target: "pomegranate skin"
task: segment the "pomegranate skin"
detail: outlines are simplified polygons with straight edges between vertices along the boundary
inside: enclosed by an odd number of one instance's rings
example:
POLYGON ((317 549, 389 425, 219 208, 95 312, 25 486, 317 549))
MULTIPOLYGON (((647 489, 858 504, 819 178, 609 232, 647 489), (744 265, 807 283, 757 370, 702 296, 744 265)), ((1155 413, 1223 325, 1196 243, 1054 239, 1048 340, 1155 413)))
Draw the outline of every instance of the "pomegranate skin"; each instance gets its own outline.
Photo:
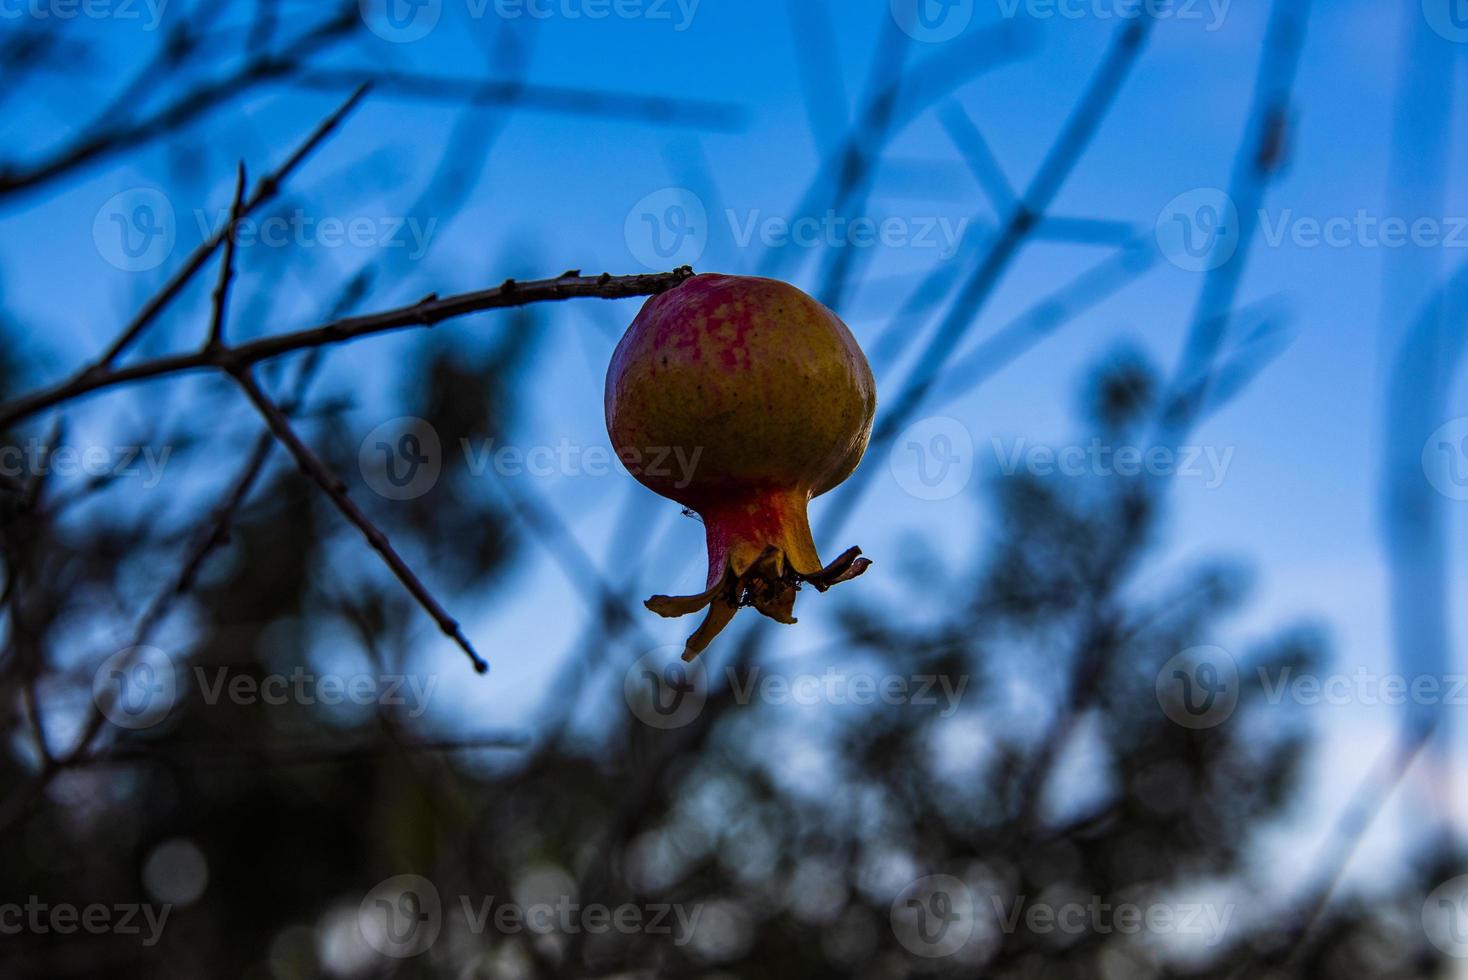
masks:
POLYGON ((875 383, 866 359, 849 330, 832 312, 794 286, 766 278, 700 274, 647 302, 618 345, 608 371, 605 394, 606 421, 612 444, 635 477, 650 489, 697 512, 705 523, 709 558, 707 592, 689 597, 655 596, 646 604, 661 615, 675 616, 710 608, 703 626, 689 641, 685 660, 697 655, 742 606, 750 605, 772 618, 791 624, 795 592, 807 581, 822 591, 865 570, 870 563, 852 548, 829 566, 821 566, 805 513, 810 500, 842 483, 857 467, 870 436, 876 405, 875 383))

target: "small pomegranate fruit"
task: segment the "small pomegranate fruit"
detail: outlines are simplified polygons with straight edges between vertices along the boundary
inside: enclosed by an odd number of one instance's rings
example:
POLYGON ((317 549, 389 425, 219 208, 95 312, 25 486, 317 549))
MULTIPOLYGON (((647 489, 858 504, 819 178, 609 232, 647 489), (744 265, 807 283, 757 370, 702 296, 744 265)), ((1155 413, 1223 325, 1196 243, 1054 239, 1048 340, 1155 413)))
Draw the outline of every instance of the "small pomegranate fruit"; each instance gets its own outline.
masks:
POLYGON ((700 628, 688 638, 682 659, 692 661, 745 605, 781 623, 793 623, 794 596, 804 582, 821 591, 864 572, 870 563, 855 546, 823 568, 806 517, 809 500, 838 486, 855 470, 867 446, 876 407, 875 383, 867 361, 849 330, 831 311, 795 287, 769 278, 700 274, 647 301, 614 352, 605 384, 605 412, 611 443, 640 483, 698 513, 705 525, 708 556, 707 591, 690 597, 652 596, 645 604, 661 616, 674 617, 709 609, 700 628), (641 465, 670 458, 684 462, 681 467, 641 465))

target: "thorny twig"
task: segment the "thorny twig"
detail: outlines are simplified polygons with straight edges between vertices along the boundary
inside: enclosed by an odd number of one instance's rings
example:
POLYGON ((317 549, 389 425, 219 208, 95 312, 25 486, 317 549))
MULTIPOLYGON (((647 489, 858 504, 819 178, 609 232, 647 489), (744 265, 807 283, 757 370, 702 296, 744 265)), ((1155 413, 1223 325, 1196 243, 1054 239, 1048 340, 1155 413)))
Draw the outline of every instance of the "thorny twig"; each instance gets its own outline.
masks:
POLYGON ((358 89, 314 130, 283 164, 260 181, 252 195, 231 216, 230 222, 201 244, 161 290, 154 294, 96 363, 79 373, 74 380, 103 373, 133 344, 156 318, 183 290, 225 240, 235 236, 240 221, 278 194, 283 183, 333 132, 366 95, 368 88, 364 85, 358 89))
POLYGON ((223 345, 226 314, 229 289, 233 275, 238 223, 242 215, 246 182, 246 170, 242 161, 238 166, 236 188, 231 209, 229 224, 227 229, 219 278, 212 297, 213 305, 207 347, 214 350, 223 345))
POLYGON ((483 675, 490 667, 475 650, 457 621, 452 618, 392 546, 385 533, 381 531, 349 496, 345 485, 305 443, 295 432, 284 413, 261 388, 248 367, 229 372, 262 417, 273 434, 292 455, 303 472, 310 476, 332 501, 347 520, 361 532, 371 547, 377 551, 389 568, 409 592, 435 621, 443 633, 455 641, 470 659, 476 671, 483 675))
POLYGON ((333 345, 371 335, 408 328, 429 327, 442 321, 482 311, 579 298, 615 299, 658 294, 676 286, 695 273, 686 266, 671 272, 623 276, 582 276, 577 269, 554 278, 523 282, 508 280, 496 287, 439 299, 432 295, 414 304, 368 315, 338 319, 309 329, 267 337, 235 345, 165 356, 128 366, 104 369, 81 375, 0 406, 0 429, 48 409, 94 392, 145 379, 203 370, 241 371, 260 362, 310 348, 333 345))

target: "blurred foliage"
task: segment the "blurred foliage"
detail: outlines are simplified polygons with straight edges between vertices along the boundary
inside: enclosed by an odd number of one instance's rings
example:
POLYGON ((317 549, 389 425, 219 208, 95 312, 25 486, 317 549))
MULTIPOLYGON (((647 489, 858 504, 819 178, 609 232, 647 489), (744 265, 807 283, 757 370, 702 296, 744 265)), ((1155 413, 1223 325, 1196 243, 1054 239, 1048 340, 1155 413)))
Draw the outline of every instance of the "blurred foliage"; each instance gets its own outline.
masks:
MULTIPOLYGON (((1156 595, 1134 587, 1159 545, 1154 498, 1134 480, 1019 477, 995 480, 991 531, 971 546, 971 565, 933 570, 920 598, 947 611, 912 628, 903 609, 846 607, 841 657, 872 675, 932 678, 961 699, 833 709, 791 727, 777 706, 734 696, 761 672, 761 632, 748 632, 711 675, 707 702, 690 725, 659 731, 626 709, 621 682, 632 656, 610 624, 602 656, 565 696, 578 706, 522 750, 445 753, 409 749, 419 722, 388 706, 345 714, 319 705, 207 702, 207 682, 181 684, 182 700, 156 729, 104 731, 97 761, 60 770, 7 828, 0 896, 176 904, 156 946, 129 935, 0 935, 0 975, 7 977, 860 977, 1410 977, 1435 975, 1417 908, 1437 868, 1396 869, 1395 891, 1334 901, 1301 946, 1297 922, 1260 888, 1259 839, 1297 798, 1310 745, 1304 724, 1257 723, 1263 691, 1247 682, 1230 723, 1193 730, 1168 720, 1153 689, 1159 667, 1245 603, 1248 575, 1223 563, 1167 572, 1156 595), (671 906, 699 916, 691 933, 475 930, 457 900, 552 901, 557 894, 580 904, 671 906), (1229 927, 1217 938, 998 926, 1009 910, 1068 903, 1200 903, 1229 911, 1229 927), (421 956, 379 957, 359 931, 358 906, 378 883, 409 871, 430 880, 443 900, 443 936, 421 956), (910 882, 935 873, 962 880, 973 899, 971 937, 949 956, 916 956, 891 910, 910 882), (331 745, 330 757, 299 761, 292 747, 331 745), (794 782, 778 759, 814 757, 794 782)), ((187 639, 179 669, 257 678, 319 663, 324 645, 349 643, 375 671, 414 671, 409 649, 422 615, 384 575, 337 573, 363 547, 297 473, 282 464, 259 489, 169 631, 187 639)), ((23 687, 34 673, 44 702, 86 706, 93 658, 59 671, 42 652, 64 642, 109 589, 130 594, 178 556, 144 516, 98 508, 73 521, 46 506, 62 490, 22 487, 4 539, 14 611, 7 650, 0 784, 20 796, 38 773, 23 687)), ((519 527, 477 479, 452 470, 418 501, 371 504, 374 518, 439 578, 464 590, 495 589, 515 565, 519 527)), ((447 439, 493 437, 510 425, 534 323, 519 320, 487 354, 433 344, 403 378, 404 412, 426 418, 447 439)), ((1084 385, 1079 415, 1108 438, 1132 436, 1148 417, 1157 378, 1143 357, 1126 351, 1106 357, 1084 385)), ((1260 642, 1248 666, 1319 663, 1326 654, 1314 633, 1291 630, 1260 642)), ((308 412, 311 433, 341 473, 355 473, 355 435, 336 411, 308 412)))

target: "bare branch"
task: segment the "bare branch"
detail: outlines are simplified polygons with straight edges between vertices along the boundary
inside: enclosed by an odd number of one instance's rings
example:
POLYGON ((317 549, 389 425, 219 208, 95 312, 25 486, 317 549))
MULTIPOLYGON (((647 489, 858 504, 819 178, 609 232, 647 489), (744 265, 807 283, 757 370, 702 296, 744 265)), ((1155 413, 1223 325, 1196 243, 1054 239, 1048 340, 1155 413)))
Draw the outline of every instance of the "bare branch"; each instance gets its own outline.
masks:
POLYGON ((23 191, 33 190, 82 166, 135 147, 150 139, 176 131, 258 84, 287 76, 298 68, 302 58, 319 53, 326 43, 349 35, 362 25, 357 4, 345 4, 334 17, 296 39, 280 53, 263 53, 247 62, 227 77, 201 85, 144 119, 120 124, 100 132, 90 131, 78 141, 47 160, 27 167, 0 164, 0 198, 23 191))
MULTIPOLYGON (((273 443, 269 433, 264 433, 226 495, 197 530, 180 570, 169 586, 155 594, 134 629, 128 650, 144 645, 179 597, 189 592, 207 558, 228 540, 230 526, 262 473, 273 443)), ((5 832, 34 806, 44 790, 58 774, 85 759, 106 723, 107 715, 103 705, 110 703, 111 694, 102 694, 107 702, 95 700, 81 733, 65 756, 46 758, 46 764, 31 782, 5 799, 0 807, 0 833, 5 832)), ((300 402, 320 359, 314 356, 305 360, 298 373, 292 398, 292 411, 300 402)))
POLYGON ((303 472, 310 476, 328 496, 347 520, 358 529, 403 585, 435 621, 443 633, 455 641, 471 660, 477 672, 486 673, 490 667, 477 653, 464 634, 458 622, 452 618, 391 545, 387 537, 349 497, 345 485, 305 443, 294 431, 285 415, 260 387, 250 368, 231 371, 232 376, 264 419, 274 435, 293 456, 303 472))
POLYGON ((197 248, 184 265, 132 320, 96 364, 82 372, 80 376, 97 371, 113 364, 120 355, 127 350, 193 278, 225 240, 234 236, 239 220, 253 212, 276 195, 284 182, 299 166, 337 127, 365 96, 368 87, 359 88, 339 107, 319 125, 282 165, 263 179, 237 216, 197 248))
MULTIPOLYGON (((867 173, 885 144, 931 104, 961 84, 1018 58, 1029 49, 1028 33, 1009 23, 976 31, 949 47, 941 54, 928 56, 875 92, 859 112, 842 146, 832 148, 823 158, 821 167, 806 189, 794 214, 811 215, 830 209, 844 214, 850 207, 849 195, 866 181, 867 173)), ((788 263, 791 245, 770 249, 759 262, 760 275, 777 276, 788 263)))
POLYGON ((614 118, 731 132, 744 129, 746 114, 742 107, 733 103, 603 91, 528 83, 516 80, 499 81, 471 78, 438 77, 411 73, 347 68, 306 70, 288 80, 292 85, 315 90, 342 90, 369 83, 382 94, 478 106, 511 106, 520 109, 570 115, 614 118))
POLYGON ((242 212, 246 182, 246 170, 242 160, 238 166, 236 188, 231 209, 230 221, 227 228, 219 279, 213 294, 213 309, 207 343, 210 350, 223 346, 226 309, 229 289, 232 278, 237 235, 236 231, 242 212))
POLYGON ((950 364, 942 381, 934 387, 934 400, 952 399, 968 393, 1039 342, 1136 279, 1154 266, 1157 256, 1143 238, 1136 238, 1111 256, 1032 304, 1016 319, 981 341, 966 355, 950 364))
POLYGON ((989 198, 997 214, 1008 213, 1017 203, 1018 197, 995 153, 967 111, 957 101, 950 101, 940 113, 940 118, 951 140, 959 150, 981 188, 989 198))
POLYGON ((313 328, 224 347, 162 357, 134 365, 83 372, 68 380, 0 406, 0 428, 5 428, 47 409, 93 392, 144 379, 209 369, 237 371, 286 354, 406 328, 429 327, 442 321, 482 311, 579 298, 617 299, 658 294, 676 286, 695 274, 687 265, 671 272, 628 276, 581 276, 578 269, 554 278, 521 283, 511 279, 496 287, 440 299, 434 294, 414 304, 374 314, 338 319, 313 328))
MULTIPOLYGON (((1309 0, 1279 1, 1272 6, 1263 54, 1257 70, 1246 136, 1239 145, 1227 194, 1239 212, 1238 231, 1227 247, 1234 250, 1229 260, 1210 266, 1196 304, 1183 350, 1173 378, 1174 387, 1187 385, 1200 378, 1207 380, 1225 336, 1258 228, 1263 199, 1283 164, 1286 148, 1284 125, 1292 101, 1310 13, 1309 0)), ((1194 420, 1184 412, 1163 417, 1158 441, 1175 444, 1185 438, 1194 420)), ((1177 402, 1170 391, 1166 404, 1186 408, 1198 402, 1177 402)), ((1223 242, 1214 242, 1216 248, 1224 247, 1223 242)))
POLYGON ((612 585, 556 513, 550 508, 519 492, 508 480, 495 482, 516 513, 525 523, 569 578, 583 591, 595 594, 595 609, 604 620, 618 629, 627 628, 641 641, 650 643, 651 639, 628 612, 624 598, 619 590, 612 585))
MULTIPOLYGON (((879 450, 898 435, 929 394, 941 372, 1045 214, 1067 177, 1072 173, 1117 98, 1145 46, 1155 20, 1145 15, 1119 28, 1108 51, 1020 199, 1011 210, 1001 230, 971 274, 919 356, 872 434, 871 447, 879 450)), ((821 528, 823 533, 834 533, 854 509, 874 469, 858 469, 845 490, 828 509, 821 528)))
MULTIPOLYGON (((145 645, 179 597, 191 591, 200 571, 211 554, 228 541, 231 525, 264 471, 274 441, 266 432, 258 440, 224 496, 195 532, 180 569, 169 586, 156 594, 139 620, 133 632, 130 649, 145 645)), ((107 718, 98 705, 80 737, 63 763, 63 767, 84 756, 107 718)), ((294 411, 298 407, 319 364, 319 358, 304 359, 296 378, 289 410, 294 411)))
POLYGON ((840 50, 835 38, 827 0, 806 0, 786 5, 790 21, 791 37, 803 52, 803 56, 794 60, 800 79, 805 100, 807 117, 818 148, 823 151, 837 144, 847 127, 849 113, 841 66, 836 55, 840 50))

